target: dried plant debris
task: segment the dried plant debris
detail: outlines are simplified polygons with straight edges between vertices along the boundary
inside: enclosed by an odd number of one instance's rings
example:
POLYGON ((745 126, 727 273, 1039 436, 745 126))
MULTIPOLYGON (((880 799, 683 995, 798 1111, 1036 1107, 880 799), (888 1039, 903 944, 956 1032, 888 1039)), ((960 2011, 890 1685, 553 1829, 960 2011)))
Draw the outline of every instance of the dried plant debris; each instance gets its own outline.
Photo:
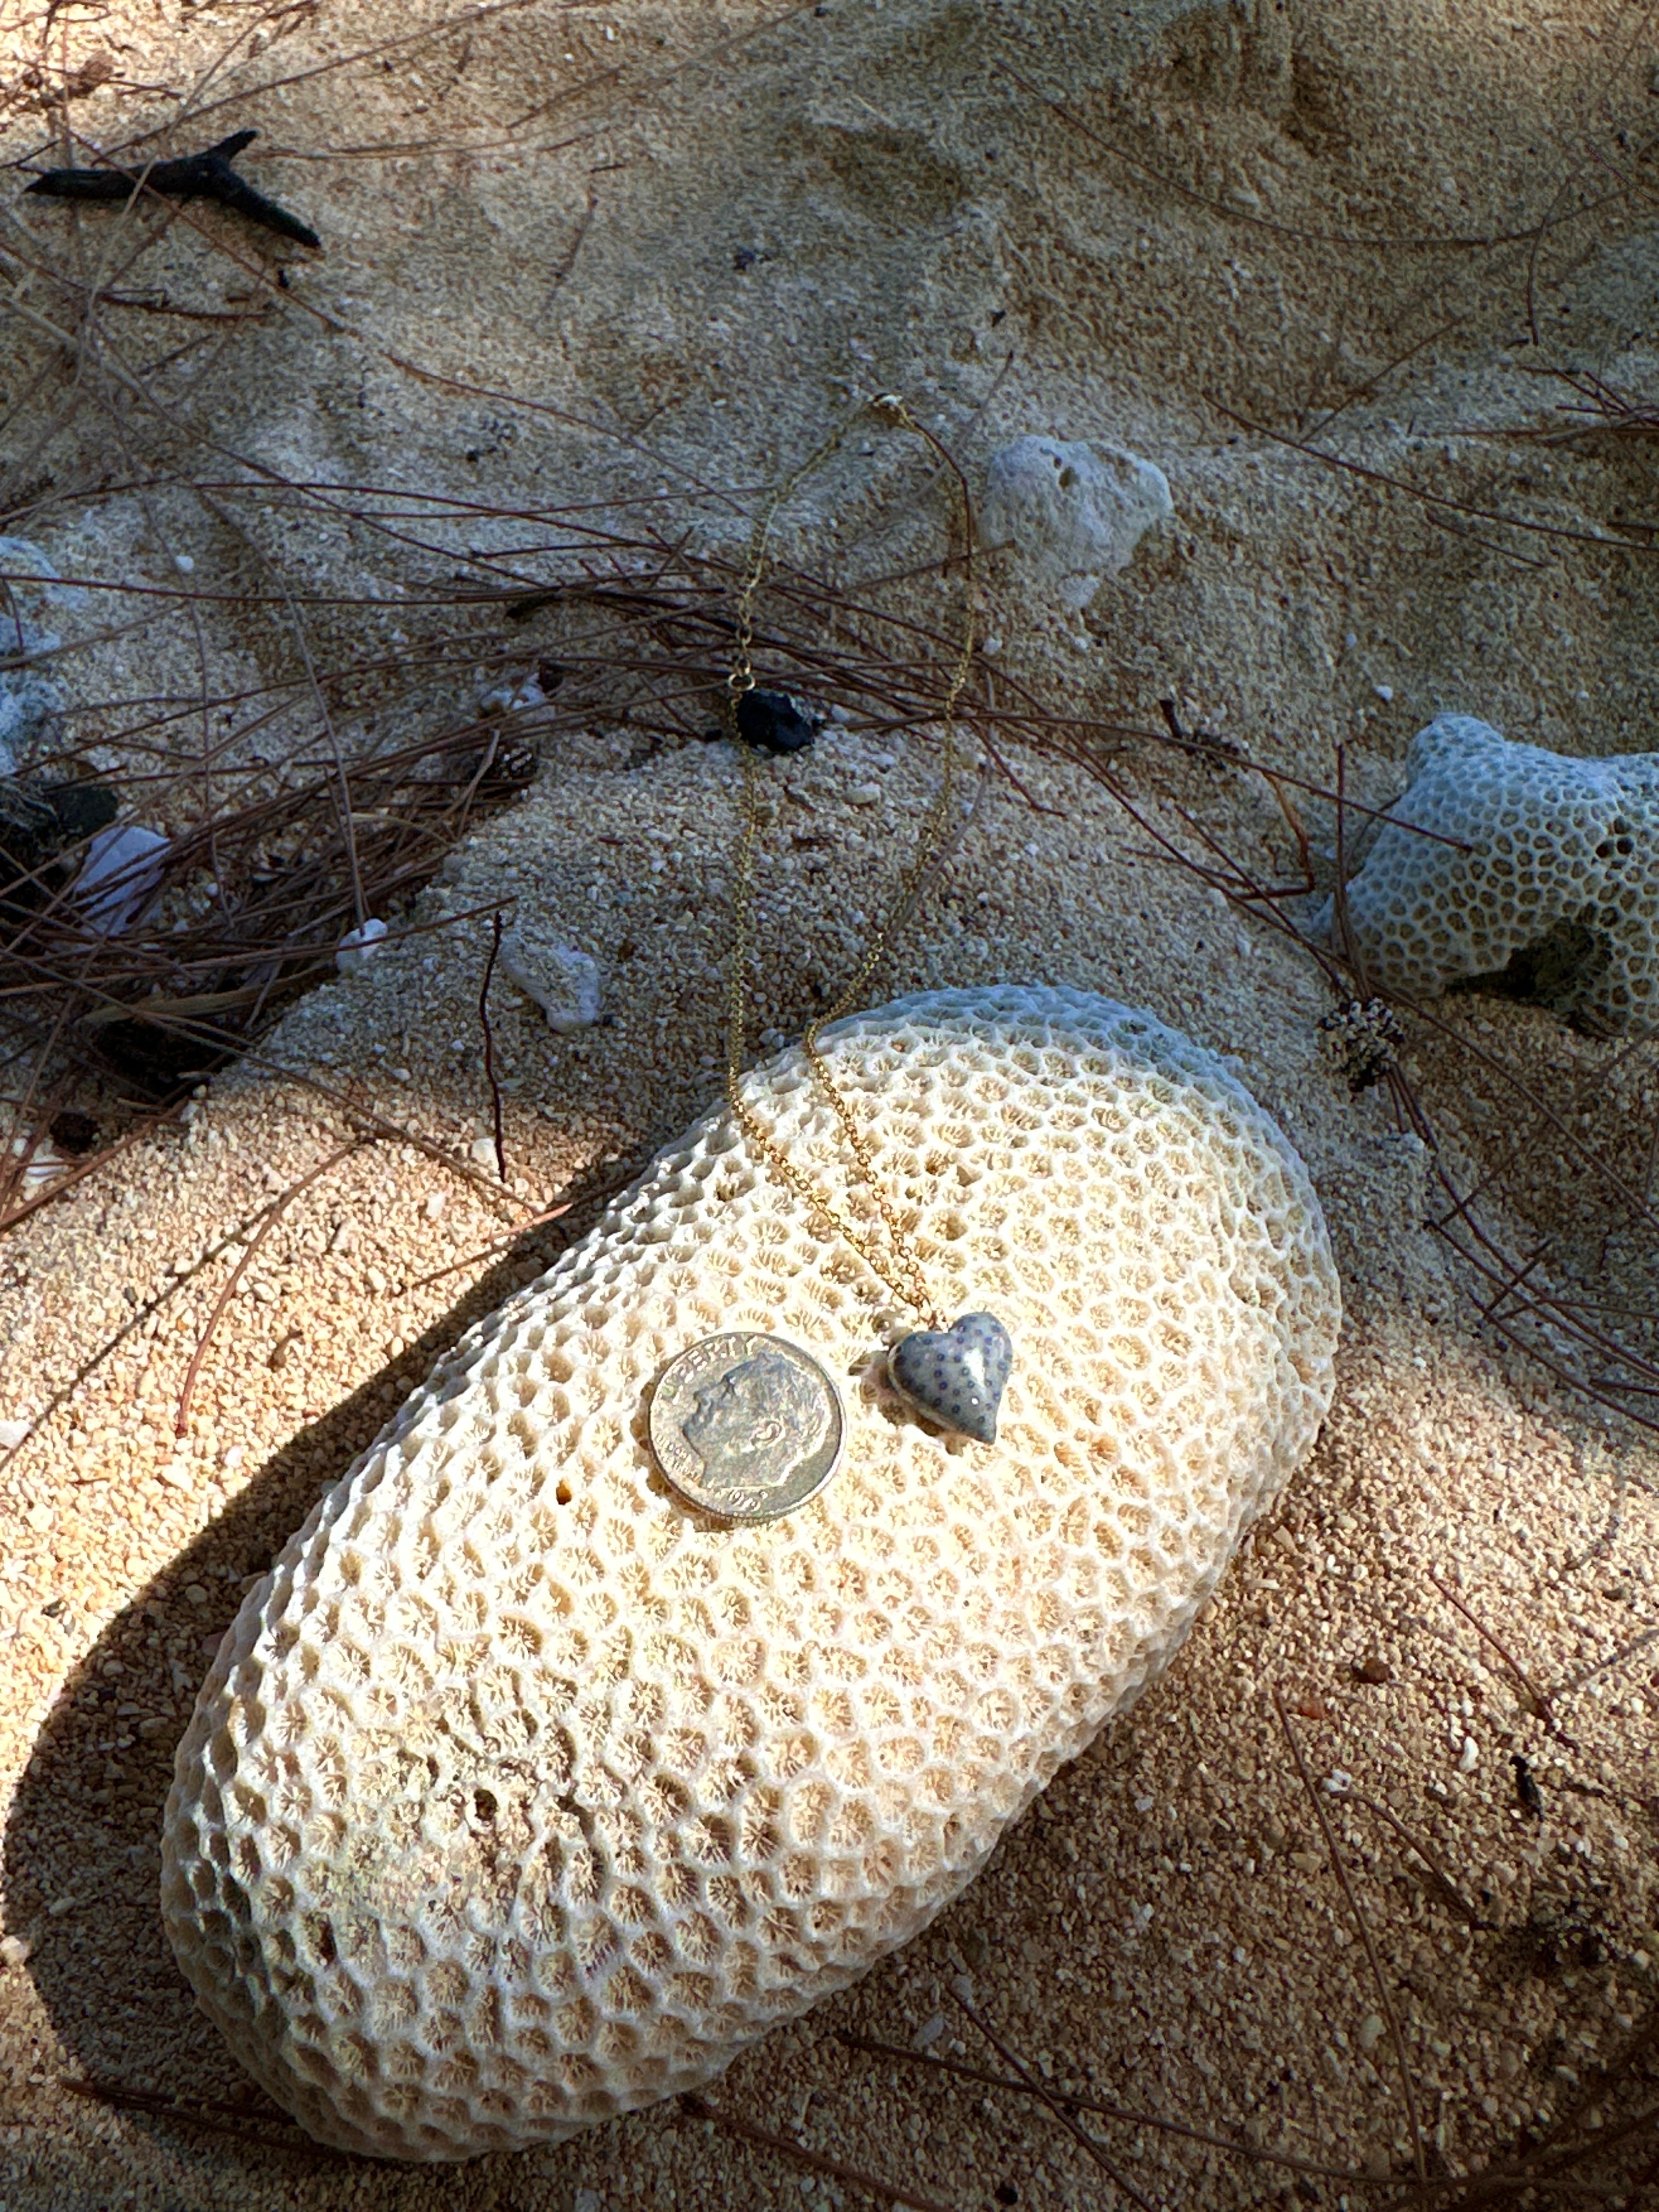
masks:
POLYGON ((1522 1754, 1514 1753, 1510 1760, 1514 1771, 1516 1801, 1522 1810, 1533 1820, 1542 1820, 1545 1810, 1543 1798, 1529 1762, 1522 1754))
POLYGON ((363 760, 340 773, 319 763, 276 797, 228 799, 174 840, 135 825, 109 828, 119 798, 112 784, 0 784, 0 985, 13 1018, 33 1023, 156 1097, 199 1079, 257 1036, 301 990, 335 972, 346 946, 372 944, 374 921, 358 918, 358 902, 387 913, 409 903, 468 825, 526 787, 537 757, 526 745, 471 729, 363 760))

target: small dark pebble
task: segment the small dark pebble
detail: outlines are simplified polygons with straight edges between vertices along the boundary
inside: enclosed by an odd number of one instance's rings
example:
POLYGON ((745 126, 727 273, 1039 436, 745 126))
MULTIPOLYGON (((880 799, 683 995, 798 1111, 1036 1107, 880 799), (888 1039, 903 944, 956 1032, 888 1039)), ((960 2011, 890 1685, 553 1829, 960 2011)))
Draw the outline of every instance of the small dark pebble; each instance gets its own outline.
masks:
POLYGON ((787 693, 757 688, 744 694, 735 711, 738 735, 752 748, 775 755, 787 755, 804 750, 813 743, 822 726, 822 716, 813 708, 787 693))
POLYGON ((1395 1679, 1392 1668, 1380 1654, 1372 1654, 1356 1665, 1353 1671, 1357 1680, 1365 1684, 1382 1685, 1391 1683, 1395 1679))
POLYGON ((73 1157, 80 1157, 94 1150, 100 1140, 100 1127, 91 1116, 75 1109, 65 1109, 54 1115, 48 1126, 50 1136, 60 1152, 73 1157))
POLYGON ((752 266, 758 258, 757 250, 749 246, 741 246, 733 251, 733 267, 739 272, 744 272, 752 266))
POLYGON ((113 822, 119 809, 116 793, 111 787, 88 781, 46 787, 42 794, 55 815, 64 843, 88 837, 113 822))
POLYGON ((54 1619, 64 1613, 65 1607, 65 1601, 61 1597, 57 1597, 46 1603, 41 1609, 45 1617, 54 1619))
POLYGON ((90 781, 49 786, 10 776, 0 776, 0 849, 27 871, 112 822, 118 810, 114 790, 90 781))
POLYGON ((1516 1791, 1517 1801, 1525 1813, 1533 1819, 1542 1820, 1544 1814, 1544 1804, 1542 1796, 1527 1759, 1520 1754, 1513 1754, 1510 1758, 1516 1778, 1516 1791))

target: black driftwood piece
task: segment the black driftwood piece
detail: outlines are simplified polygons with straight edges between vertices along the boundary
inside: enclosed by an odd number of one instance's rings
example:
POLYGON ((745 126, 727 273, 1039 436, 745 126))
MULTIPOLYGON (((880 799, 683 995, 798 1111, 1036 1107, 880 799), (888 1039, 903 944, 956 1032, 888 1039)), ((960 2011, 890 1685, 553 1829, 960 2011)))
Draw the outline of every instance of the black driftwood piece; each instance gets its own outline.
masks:
POLYGON ((250 186, 231 167, 234 158, 259 134, 251 129, 235 132, 199 155, 155 164, 136 173, 112 168, 62 168, 44 173, 27 188, 30 193, 80 201, 126 202, 141 185, 150 192, 177 198, 200 197, 212 199, 258 223, 312 247, 320 247, 321 240, 311 228, 250 186))

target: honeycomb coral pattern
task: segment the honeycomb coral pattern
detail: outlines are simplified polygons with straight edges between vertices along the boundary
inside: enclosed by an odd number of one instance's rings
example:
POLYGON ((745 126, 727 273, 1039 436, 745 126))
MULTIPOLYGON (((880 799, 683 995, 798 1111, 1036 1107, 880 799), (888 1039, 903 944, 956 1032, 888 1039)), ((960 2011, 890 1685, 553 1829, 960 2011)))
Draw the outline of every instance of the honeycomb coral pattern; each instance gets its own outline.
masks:
MULTIPOLYGON (((318 2138, 378 2156, 443 2160, 552 2139, 708 2080, 744 2044, 852 1980, 923 1927, 981 1867, 1006 1826, 1171 1655, 1248 1523, 1310 1449, 1328 1401, 1340 1301, 1321 1213, 1301 1164, 1268 1117, 1209 1055, 1146 1015, 1073 990, 1006 988, 913 996, 828 1031, 825 1048, 944 1307, 994 1309, 1016 1350, 994 1447, 950 1441, 921 1424, 884 1380, 883 1346, 909 1319, 765 1172, 723 1108, 692 1128, 580 1246, 467 1337, 312 1515, 228 1632, 181 1747, 166 1817, 162 1909, 179 1960, 240 2060, 318 2138), (796 1515, 762 1526, 729 1526, 683 1504, 653 1468, 644 1416, 654 1376, 703 1334, 751 1327, 793 1338, 842 1379, 850 1418, 847 1462, 833 1486, 796 1515)), ((851 1206, 840 1130, 799 1051, 746 1078, 750 1099, 813 1181, 851 1206)))
MULTIPOLYGON (((1408 757, 1409 784, 1345 890, 1348 927, 1370 982, 1416 997, 1433 997, 1460 979, 1496 975, 1525 953, 1528 995, 1603 1033, 1652 1027, 1659 1011, 1659 754, 1578 760, 1511 741, 1473 717, 1443 714, 1416 736, 1408 757)), ((1332 901, 1315 920, 1328 935, 1335 924, 1332 901)))

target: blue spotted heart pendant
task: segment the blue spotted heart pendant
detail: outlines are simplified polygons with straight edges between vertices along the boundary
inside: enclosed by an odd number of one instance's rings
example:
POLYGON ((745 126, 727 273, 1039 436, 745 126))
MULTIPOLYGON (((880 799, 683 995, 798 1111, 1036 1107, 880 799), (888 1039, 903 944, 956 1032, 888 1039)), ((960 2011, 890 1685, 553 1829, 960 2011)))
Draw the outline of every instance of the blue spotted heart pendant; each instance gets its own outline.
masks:
POLYGON ((977 1312, 961 1316, 948 1330, 920 1330, 907 1334, 889 1351, 888 1375, 896 1389, 926 1415, 945 1427, 986 1443, 995 1442, 998 1411, 1012 1362, 1012 1343, 1004 1326, 989 1313, 977 1312))

